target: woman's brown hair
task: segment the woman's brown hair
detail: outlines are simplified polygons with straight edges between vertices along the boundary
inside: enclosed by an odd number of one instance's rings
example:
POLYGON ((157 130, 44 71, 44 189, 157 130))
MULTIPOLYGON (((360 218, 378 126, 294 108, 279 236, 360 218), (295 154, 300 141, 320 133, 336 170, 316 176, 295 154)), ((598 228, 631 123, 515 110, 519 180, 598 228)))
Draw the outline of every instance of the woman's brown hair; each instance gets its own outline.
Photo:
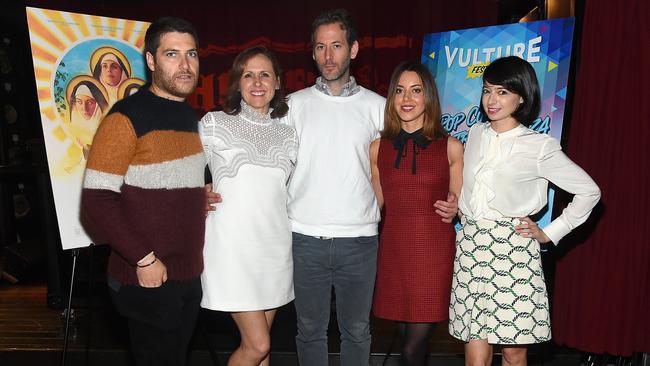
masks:
POLYGON ((232 115, 240 114, 242 96, 239 88, 240 80, 247 62, 256 55, 262 55, 266 57, 271 61, 272 67, 276 77, 280 80, 280 88, 276 90, 274 96, 270 102, 270 107, 274 109, 271 113, 271 118, 279 118, 285 116, 288 111, 287 99, 284 94, 283 84, 280 76, 282 72, 278 59, 272 51, 263 46, 256 46, 247 49, 238 54, 234 61, 229 74, 229 82, 227 94, 225 102, 225 113, 232 115))
POLYGON ((435 82, 429 70, 423 64, 413 61, 405 61, 398 65, 393 72, 391 77, 385 109, 384 124, 384 128, 381 132, 382 137, 391 139, 397 136, 401 129, 401 121, 394 105, 397 87, 401 76, 404 72, 411 71, 416 73, 422 82, 425 101, 424 119, 422 135, 431 140, 436 140, 446 137, 448 134, 441 125, 441 110, 438 93, 435 82))

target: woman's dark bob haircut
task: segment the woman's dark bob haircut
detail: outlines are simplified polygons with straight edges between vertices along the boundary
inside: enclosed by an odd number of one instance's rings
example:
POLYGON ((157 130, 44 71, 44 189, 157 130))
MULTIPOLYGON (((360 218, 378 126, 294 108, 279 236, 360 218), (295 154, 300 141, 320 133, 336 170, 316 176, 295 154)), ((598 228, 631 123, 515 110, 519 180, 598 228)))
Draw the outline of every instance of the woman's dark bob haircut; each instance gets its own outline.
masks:
MULTIPOLYGON (((523 102, 519 106, 512 115, 518 122, 528 127, 539 115, 541 104, 540 90, 537 78, 534 70, 531 64, 521 58, 514 56, 499 58, 488 65, 483 74, 483 82, 493 85, 499 85, 523 98, 523 102)), ((488 116, 487 115, 481 102, 480 109, 484 116, 488 116)))
POLYGON ((270 107, 274 110, 270 113, 271 118, 280 118, 285 116, 288 111, 287 99, 284 93, 283 83, 281 79, 282 71, 278 60, 274 53, 269 49, 263 46, 256 46, 246 49, 238 54, 233 62, 229 75, 229 82, 224 109, 227 114, 236 115, 240 113, 241 107, 242 96, 239 88, 240 80, 247 62, 255 56, 262 55, 269 59, 272 66, 273 72, 280 82, 280 87, 275 92, 274 96, 270 102, 270 107))

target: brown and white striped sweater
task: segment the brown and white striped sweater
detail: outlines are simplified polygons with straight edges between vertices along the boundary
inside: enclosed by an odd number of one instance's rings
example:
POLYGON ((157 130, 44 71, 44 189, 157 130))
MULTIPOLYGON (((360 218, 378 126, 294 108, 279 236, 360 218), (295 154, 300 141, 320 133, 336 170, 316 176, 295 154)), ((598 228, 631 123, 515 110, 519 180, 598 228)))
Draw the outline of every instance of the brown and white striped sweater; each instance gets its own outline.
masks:
POLYGON ((139 92, 115 104, 108 115, 102 121, 94 138, 88 161, 83 184, 82 199, 82 211, 89 220, 91 232, 95 231, 108 240, 112 250, 108 266, 108 275, 124 284, 137 284, 136 263, 152 251, 166 265, 169 279, 181 280, 198 277, 203 269, 202 251, 204 240, 205 216, 204 172, 206 161, 197 129, 198 120, 194 112, 186 103, 173 101, 159 97, 150 92, 148 87, 142 87, 139 92))

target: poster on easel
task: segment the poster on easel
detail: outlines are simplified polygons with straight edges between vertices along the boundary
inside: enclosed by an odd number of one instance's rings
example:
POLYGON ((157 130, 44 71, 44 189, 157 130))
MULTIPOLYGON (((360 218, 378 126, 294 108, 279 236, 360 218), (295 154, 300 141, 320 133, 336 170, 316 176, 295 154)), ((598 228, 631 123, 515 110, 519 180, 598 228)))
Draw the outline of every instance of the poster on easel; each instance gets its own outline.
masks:
MULTIPOLYGON (((550 20, 475 28, 428 34, 424 36, 421 60, 429 69, 435 78, 439 92, 442 111, 442 123, 449 134, 457 138, 465 144, 470 126, 486 121, 479 109, 482 87, 482 75, 485 68, 492 60, 502 57, 515 55, 526 60, 534 67, 540 85, 541 99, 541 109, 539 117, 529 127, 541 133, 546 133, 560 141, 564 115, 574 27, 574 17, 550 20)), ((544 226, 550 223, 554 193, 550 188, 547 208, 538 219, 539 225, 544 226)))
POLYGON ((26 11, 41 120, 55 205, 63 250, 89 246, 92 241, 82 225, 80 214, 80 201, 83 176, 87 158, 94 134, 100 122, 115 102, 135 92, 146 80, 146 66, 142 53, 145 33, 150 23, 145 22, 27 7, 26 11))

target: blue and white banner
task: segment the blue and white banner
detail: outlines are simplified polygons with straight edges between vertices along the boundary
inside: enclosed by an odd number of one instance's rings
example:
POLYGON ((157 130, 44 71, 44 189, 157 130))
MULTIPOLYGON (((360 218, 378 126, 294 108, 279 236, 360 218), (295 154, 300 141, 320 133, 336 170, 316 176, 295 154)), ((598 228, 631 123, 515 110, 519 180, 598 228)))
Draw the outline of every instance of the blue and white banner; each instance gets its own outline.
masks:
MULTIPOLYGON (((540 85, 542 102, 540 115, 531 126, 536 131, 549 134, 559 140, 561 139, 571 55, 574 18, 565 18, 527 23, 519 23, 460 30, 425 35, 421 62, 428 66, 435 78, 440 95, 443 127, 451 134, 465 144, 469 128, 476 123, 483 122, 484 118, 479 111, 479 105, 482 87, 482 73, 489 62, 500 57, 514 55, 525 59, 534 66, 540 85)), ((549 208, 539 221, 542 226, 550 222, 553 198, 553 190, 549 194, 549 208)))

